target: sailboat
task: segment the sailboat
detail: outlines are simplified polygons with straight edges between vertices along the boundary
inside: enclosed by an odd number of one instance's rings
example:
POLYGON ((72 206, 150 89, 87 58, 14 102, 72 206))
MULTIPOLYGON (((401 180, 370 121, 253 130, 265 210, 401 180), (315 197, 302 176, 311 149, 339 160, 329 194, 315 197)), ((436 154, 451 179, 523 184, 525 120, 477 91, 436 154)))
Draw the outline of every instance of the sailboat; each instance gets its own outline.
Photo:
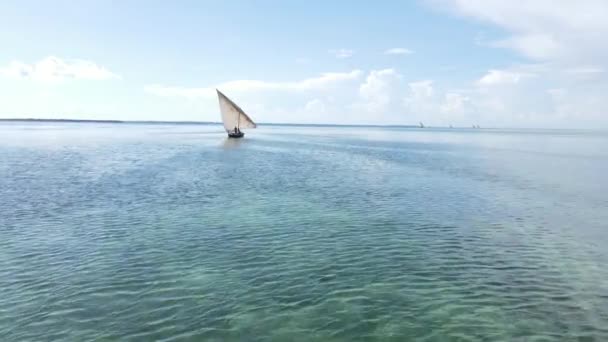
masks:
POLYGON ((220 110, 224 127, 227 133, 229 138, 240 138, 244 137, 244 132, 241 131, 242 128, 256 128, 257 126, 247 114, 236 104, 221 92, 216 89, 218 96, 220 110))
POLYGON ((423 123, 421 121, 419 124, 419 128, 424 128, 425 127, 423 123))

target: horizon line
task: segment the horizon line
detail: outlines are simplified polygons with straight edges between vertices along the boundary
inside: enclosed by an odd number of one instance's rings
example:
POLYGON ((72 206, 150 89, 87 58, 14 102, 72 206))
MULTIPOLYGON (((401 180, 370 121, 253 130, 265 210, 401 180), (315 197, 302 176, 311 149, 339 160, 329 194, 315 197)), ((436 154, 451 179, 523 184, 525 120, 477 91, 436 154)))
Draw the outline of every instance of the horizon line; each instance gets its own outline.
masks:
MULTIPOLYGON (((63 122, 86 123, 105 123, 128 124, 140 124, 144 123, 155 124, 189 124, 212 125, 222 125, 222 122, 216 121, 179 121, 157 120, 128 120, 94 119, 78 119, 56 118, 0 118, 0 122, 63 122)), ((326 123, 290 123, 268 122, 255 123, 259 125, 276 126, 328 126, 351 127, 396 127, 419 128, 419 125, 407 124, 348 124, 326 123)), ((434 127, 439 128, 445 128, 442 126, 425 126, 425 128, 430 128, 434 127)), ((471 128, 473 127, 462 126, 458 127, 456 126, 453 128, 471 128)), ((449 129, 449 126, 444 127, 449 129)))
MULTIPOLYGON (((415 128, 426 129, 430 128, 449 129, 470 129, 474 130, 479 129, 491 130, 510 129, 517 129, 532 130, 536 129, 555 130, 578 130, 601 131, 605 131, 605 129, 591 128, 587 127, 583 128, 579 127, 578 128, 558 127, 548 128, 544 127, 494 127, 496 126, 485 127, 459 126, 425 126, 422 128, 418 125, 410 124, 349 124, 327 123, 291 123, 269 122, 256 123, 263 126, 297 126, 338 127, 351 127, 408 128, 415 128)), ((89 119, 46 118, 0 118, 0 122, 40 122, 91 123, 126 124, 180 124, 184 125, 188 124, 201 125, 222 125, 222 122, 216 121, 179 121, 157 120, 133 120, 89 119)))

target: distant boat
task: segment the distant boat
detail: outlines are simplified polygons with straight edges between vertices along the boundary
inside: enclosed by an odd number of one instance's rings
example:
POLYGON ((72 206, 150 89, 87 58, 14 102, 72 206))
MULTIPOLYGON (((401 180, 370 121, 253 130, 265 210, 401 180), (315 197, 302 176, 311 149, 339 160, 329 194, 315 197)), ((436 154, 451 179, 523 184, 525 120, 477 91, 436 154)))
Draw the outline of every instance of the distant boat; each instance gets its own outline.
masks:
POLYGON ((423 123, 421 122, 420 121, 419 126, 420 128, 424 128, 425 127, 423 123))
POLYGON ((249 116, 236 104, 221 92, 216 89, 218 96, 219 103, 223 124, 229 138, 240 138, 244 137, 244 132, 241 131, 242 128, 256 128, 257 126, 249 116))

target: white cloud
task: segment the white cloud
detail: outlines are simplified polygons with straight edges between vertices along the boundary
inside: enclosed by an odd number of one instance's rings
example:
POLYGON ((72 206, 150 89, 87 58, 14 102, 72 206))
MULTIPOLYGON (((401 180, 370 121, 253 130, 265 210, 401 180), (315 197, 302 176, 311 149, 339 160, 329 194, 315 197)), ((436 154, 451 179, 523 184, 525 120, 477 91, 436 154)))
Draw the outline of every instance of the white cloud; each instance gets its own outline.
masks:
POLYGON ((319 99, 314 99, 309 101, 308 101, 305 106, 305 110, 311 112, 318 114, 322 114, 325 113, 326 107, 324 103, 319 99))
POLYGON ((556 1, 551 0, 517 1, 491 0, 425 0, 442 9, 448 9, 451 13, 495 26, 502 30, 502 34, 478 37, 483 46, 512 50, 528 60, 528 64, 522 64, 492 69, 472 84, 472 88, 468 90, 464 112, 471 116, 478 115, 480 120, 485 120, 495 125, 556 127, 577 125, 584 126, 608 125, 608 98, 604 95, 608 89, 608 44, 604 43, 608 32, 608 1, 600 0, 556 1))
POLYGON ((344 59, 352 57, 354 53, 354 50, 346 49, 331 49, 333 50, 329 50, 328 52, 333 55, 337 58, 340 59, 344 59))
POLYGON ((580 67, 569 68, 571 69, 566 69, 565 72, 573 74, 602 74, 606 72, 606 70, 600 67, 592 66, 578 66, 580 67))
POLYGON ((384 51, 384 54, 389 55, 406 55, 414 53, 412 52, 414 51, 404 48, 391 48, 384 51))
POLYGON ((397 83, 400 81, 401 77, 394 69, 385 69, 381 70, 371 70, 364 83, 359 86, 359 94, 362 100, 361 103, 356 104, 354 108, 358 107, 370 112, 381 113, 387 110, 390 103, 393 97, 392 94, 397 88, 397 83))
POLYGON ((506 30, 510 34, 506 38, 495 42, 495 46, 510 48, 515 50, 530 58, 540 60, 568 62, 589 62, 603 60, 608 56, 608 46, 603 43, 608 32, 608 2, 603 0, 557 1, 551 0, 536 0, 523 3, 519 1, 489 0, 429 0, 436 4, 452 10, 458 14, 494 24, 506 30))
POLYGON ((324 73, 317 77, 310 78, 292 82, 274 82, 255 80, 238 80, 221 83, 214 86, 196 88, 169 86, 155 84, 145 86, 145 91, 155 95, 161 96, 172 97, 176 96, 189 98, 206 97, 211 97, 215 96, 215 89, 219 89, 227 92, 247 92, 270 91, 298 91, 319 90, 326 89, 338 83, 356 80, 361 76, 362 70, 352 70, 354 71, 339 73, 341 72, 324 73))
POLYGON ((437 97, 435 96, 434 81, 432 80, 421 80, 408 83, 405 97, 402 100, 402 105, 406 113, 412 118, 410 123, 414 123, 420 121, 427 122, 437 119, 437 115, 439 112, 439 105, 437 97))
POLYGON ((55 83, 70 79, 97 80, 119 79, 119 76, 100 66, 90 61, 75 59, 64 60, 53 56, 49 56, 33 64, 29 64, 18 61, 13 61, 7 66, 0 69, 0 75, 3 75, 15 78, 30 79, 41 82, 50 83, 55 83))
MULTIPOLYGON (((437 125, 454 123, 471 124, 466 118, 469 101, 468 97, 455 92, 447 94, 434 88, 434 82, 430 80, 407 82, 395 68, 372 70, 364 74, 360 69, 342 73, 327 73, 316 77, 289 82, 275 82, 246 80, 226 82, 216 86, 234 97, 241 106, 261 122, 349 123, 361 123, 407 124, 422 121, 426 124, 437 125)), ((159 95, 201 99, 200 105, 210 109, 205 112, 216 113, 215 87, 194 88, 178 87, 151 86, 146 87, 146 91, 159 95)))
POLYGON ((523 78, 536 76, 534 74, 518 72, 506 70, 500 70, 492 69, 494 70, 489 70, 487 74, 480 78, 477 82, 478 85, 485 86, 491 86, 507 84, 516 84, 520 82, 523 78))
MULTIPOLYGON (((225 91, 260 122, 351 123, 413 124, 420 121, 429 126, 466 126, 478 124, 484 127, 496 126, 555 127, 559 126, 586 125, 594 121, 607 123, 605 117, 608 107, 602 96, 608 89, 605 85, 597 88, 564 83, 561 78, 569 72, 554 73, 554 67, 542 64, 514 66, 507 69, 493 69, 459 88, 447 87, 444 82, 435 80, 408 80, 394 68, 376 70, 326 73, 315 77, 288 82, 274 82, 255 80, 239 80, 222 83, 212 87, 193 88, 152 85, 146 87, 146 91, 158 95, 197 99, 197 106, 203 106, 211 121, 216 119, 217 103, 215 97, 215 87, 225 91)), ((594 75, 603 73, 591 68, 576 71, 594 75)))
POLYGON ((418 122, 422 122, 426 125, 435 126, 447 126, 451 125, 464 126, 468 126, 477 121, 477 110, 475 107, 470 94, 463 94, 466 90, 462 91, 448 90, 444 89, 435 83, 438 82, 431 80, 421 80, 408 83, 406 95, 403 99, 403 108, 409 119, 408 123, 413 124, 418 122))
POLYGON ((372 70, 366 79, 365 83, 362 84, 359 89, 360 93, 364 98, 368 98, 373 97, 377 95, 382 92, 385 92, 388 85, 387 79, 394 78, 400 78, 400 75, 393 69, 383 69, 381 70, 372 70))
POLYGON ((278 84, 281 89, 282 87, 291 88, 295 90, 305 90, 317 88, 322 88, 338 82, 356 80, 361 76, 362 72, 361 70, 355 70, 345 73, 336 72, 330 73, 325 73, 318 77, 306 79, 298 82, 278 84))
POLYGON ((444 103, 440 105, 440 109, 442 113, 451 114, 463 114, 465 111, 465 107, 466 103, 470 101, 469 97, 464 96, 458 93, 446 93, 444 103))
POLYGON ((504 48, 508 48, 516 50, 528 57, 539 60, 550 60, 554 57, 562 53, 559 43, 550 35, 544 34, 533 33, 529 34, 515 36, 493 42, 489 44, 490 46, 504 48))
POLYGON ((421 81, 411 82, 408 84, 412 97, 416 99, 423 99, 431 97, 433 94, 433 80, 423 80, 421 81))

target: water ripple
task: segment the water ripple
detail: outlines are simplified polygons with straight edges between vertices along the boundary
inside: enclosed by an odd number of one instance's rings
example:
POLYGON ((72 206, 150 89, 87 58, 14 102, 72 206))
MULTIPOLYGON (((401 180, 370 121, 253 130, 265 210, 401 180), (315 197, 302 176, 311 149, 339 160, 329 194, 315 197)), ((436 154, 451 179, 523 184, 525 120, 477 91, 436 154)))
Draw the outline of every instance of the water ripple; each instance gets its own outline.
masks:
MULTIPOLYGON (((0 341, 78 340, 179 341, 185 340, 368 341, 380 340, 459 341, 507 340, 511 341, 608 340, 608 255, 604 247, 608 237, 601 226, 608 218, 595 194, 578 193, 566 203, 561 196, 569 190, 535 177, 530 161, 520 163, 519 139, 533 139, 528 135, 515 135, 505 142, 514 146, 486 153, 493 136, 446 143, 430 143, 410 137, 390 142, 380 140, 383 131, 375 132, 374 139, 359 139, 354 135, 318 135, 303 132, 285 135, 256 135, 231 148, 217 144, 217 136, 132 128, 114 135, 93 134, 93 141, 67 139, 83 133, 62 130, 54 145, 0 144, 0 289, 0 341), (495 166, 516 164, 525 171, 495 166)), ((566 153, 532 153, 548 164, 566 153)), ((543 176, 559 177, 543 168, 543 176)), ((603 190, 606 182, 592 177, 603 190)))

